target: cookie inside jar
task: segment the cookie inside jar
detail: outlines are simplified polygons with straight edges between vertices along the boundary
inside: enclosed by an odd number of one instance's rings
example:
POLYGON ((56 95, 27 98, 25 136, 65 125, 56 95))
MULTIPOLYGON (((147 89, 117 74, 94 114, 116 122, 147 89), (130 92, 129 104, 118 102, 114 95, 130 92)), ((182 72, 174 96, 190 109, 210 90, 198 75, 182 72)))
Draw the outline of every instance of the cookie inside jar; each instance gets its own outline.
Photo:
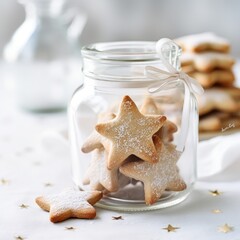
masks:
POLYGON ((182 155, 182 152, 177 150, 173 137, 177 134, 180 122, 181 111, 181 107, 175 104, 171 104, 171 100, 162 97, 158 99, 150 96, 145 97, 137 105, 130 96, 125 95, 119 103, 98 115, 97 123, 92 130, 91 134, 86 138, 81 147, 83 153, 91 155, 91 159, 83 178, 83 185, 85 189, 98 190, 103 191, 106 201, 110 200, 115 201, 124 201, 144 204, 149 207, 160 201, 165 200, 173 195, 183 191, 187 188, 187 184, 181 174, 178 162, 182 155), (178 115, 176 111, 180 111, 178 115))

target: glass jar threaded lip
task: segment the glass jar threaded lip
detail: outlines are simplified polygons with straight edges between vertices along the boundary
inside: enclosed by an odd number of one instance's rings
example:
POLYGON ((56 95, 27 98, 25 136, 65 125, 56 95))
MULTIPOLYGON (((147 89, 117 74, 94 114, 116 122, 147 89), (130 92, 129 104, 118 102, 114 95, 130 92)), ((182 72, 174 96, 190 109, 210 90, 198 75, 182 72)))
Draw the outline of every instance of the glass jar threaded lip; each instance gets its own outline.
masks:
POLYGON ((104 42, 96 43, 85 46, 82 48, 83 64, 83 72, 85 77, 96 80, 112 82, 125 83, 133 83, 142 85, 145 81, 145 86, 149 80, 145 75, 145 66, 152 65, 150 66, 162 67, 162 62, 158 55, 156 51, 156 42, 150 41, 120 41, 118 42, 104 42))
POLYGON ((121 41, 117 42, 103 42, 91 44, 83 47, 82 50, 82 54, 84 58, 88 58, 99 61, 104 60, 108 61, 131 62, 139 62, 154 61, 158 61, 159 59, 158 55, 155 48, 157 42, 149 41, 121 41))

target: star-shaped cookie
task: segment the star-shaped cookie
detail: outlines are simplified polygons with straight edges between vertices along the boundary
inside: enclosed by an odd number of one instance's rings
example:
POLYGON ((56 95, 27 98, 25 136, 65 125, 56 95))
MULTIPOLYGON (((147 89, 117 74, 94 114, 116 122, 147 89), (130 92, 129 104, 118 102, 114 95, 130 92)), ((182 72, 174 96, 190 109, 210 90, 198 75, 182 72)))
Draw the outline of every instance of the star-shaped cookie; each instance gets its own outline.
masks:
POLYGON ((199 131, 201 132, 220 131, 225 132, 223 131, 229 130, 233 128, 239 128, 240 126, 240 116, 237 112, 235 113, 230 113, 215 111, 212 112, 200 117, 199 122, 199 131))
POLYGON ((104 123, 97 124, 95 128, 100 134, 109 139, 111 143, 110 145, 108 161, 108 168, 113 169, 119 167, 124 160, 129 156, 133 154, 147 162, 154 162, 158 161, 158 157, 152 138, 153 134, 157 132, 161 128, 163 124, 166 120, 166 116, 145 116, 139 112, 138 108, 134 102, 129 96, 125 96, 122 101, 119 111, 118 115, 112 120, 108 122, 104 123))
POLYGON ((182 47, 183 51, 190 52, 196 52, 213 51, 226 53, 230 51, 230 46, 229 42, 225 39, 213 33, 209 32, 205 32, 205 33, 196 34, 184 36, 174 40, 176 43, 182 47))
POLYGON ((230 70, 221 70, 217 69, 209 73, 198 72, 196 71, 190 72, 188 73, 189 75, 190 76, 198 81, 202 86, 203 87, 207 89, 211 88, 213 86, 218 85, 224 87, 229 87, 233 86, 235 78, 234 73, 230 70))
POLYGON ((176 191, 180 191, 185 189, 186 185, 179 173, 179 170, 176 164, 179 158, 181 153, 176 150, 174 145, 170 143, 163 144, 158 136, 154 136, 154 143, 157 149, 158 153, 160 157, 158 163, 150 163, 142 161, 129 162, 120 167, 120 172, 125 175, 131 178, 142 181, 144 184, 145 200, 146 204, 150 205, 156 202, 161 196, 165 190, 176 191))
POLYGON ((185 66, 189 67, 191 66, 193 71, 206 72, 210 72, 216 69, 223 69, 227 70, 231 69, 235 62, 234 58, 230 55, 224 53, 214 52, 209 52, 197 53, 199 54, 194 53, 184 52, 181 56, 180 58, 182 67, 183 67, 183 71, 185 66))
POLYGON ((107 167, 107 151, 105 151, 102 147, 101 149, 97 149, 93 151, 93 157, 92 157, 90 165, 85 175, 85 177, 83 181, 83 184, 89 184, 91 189, 94 190, 101 190, 106 189, 111 192, 117 191, 118 187, 118 169, 114 169, 110 170, 107 167))
MULTIPOLYGON (((103 148, 108 149, 109 145, 109 140, 101 135, 100 135, 95 129, 85 141, 81 148, 82 152, 87 153, 88 153, 94 150, 95 149, 105 147, 103 148)), ((99 118, 98 123, 101 122, 106 122, 106 121, 114 119, 116 116, 115 114, 111 113, 103 113, 99 115, 99 118)))
POLYGON ((80 191, 73 188, 70 188, 58 194, 45 196, 37 197, 36 202, 42 209, 50 212, 50 221, 54 222, 54 223, 63 221, 69 218, 83 218, 90 219, 96 217, 96 211, 92 205, 94 204, 102 198, 102 192, 98 191, 80 191))
POLYGON ((142 114, 147 115, 160 115, 158 114, 162 115, 163 114, 163 110, 158 108, 158 107, 153 98, 149 97, 145 97, 145 98, 141 106, 140 111, 142 114))
MULTIPOLYGON (((173 135, 177 130, 177 126, 172 122, 168 120, 166 120, 163 125, 160 129, 156 134, 157 135, 161 138, 161 140, 169 142, 169 141, 173 141, 174 138, 173 135)), ((149 97, 146 97, 141 107, 140 112, 145 115, 158 115, 162 114, 162 112, 158 107, 153 99, 149 97)))
POLYGON ((219 88, 210 88, 212 89, 207 89, 202 96, 198 97, 199 110, 199 114, 200 116, 208 113, 214 110, 219 110, 219 111, 232 113, 235 112, 240 109, 240 104, 227 92, 223 89, 219 88))

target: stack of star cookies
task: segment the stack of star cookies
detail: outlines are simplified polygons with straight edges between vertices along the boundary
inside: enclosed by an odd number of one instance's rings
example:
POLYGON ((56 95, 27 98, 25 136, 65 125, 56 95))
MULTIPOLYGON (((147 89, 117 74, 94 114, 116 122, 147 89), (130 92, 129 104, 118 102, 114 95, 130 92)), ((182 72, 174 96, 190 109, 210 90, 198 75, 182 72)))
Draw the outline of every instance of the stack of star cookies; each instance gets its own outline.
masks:
POLYGON ((124 96, 119 107, 118 113, 103 113, 99 115, 99 118, 94 130, 85 141, 81 149, 83 153, 88 153, 92 152, 92 158, 83 180, 83 184, 88 186, 89 189, 103 191, 106 193, 116 192, 131 184, 141 183, 144 189, 145 200, 146 204, 153 204, 159 199, 166 190, 171 191, 181 191, 185 189, 186 185, 181 176, 177 163, 181 155, 176 149, 173 143, 173 135, 177 130, 177 126, 163 115, 158 107, 156 102, 151 98, 146 98, 139 108, 129 96, 124 96))
POLYGON ((199 116, 200 114, 199 129, 200 132, 219 132, 227 130, 230 128, 235 128, 240 127, 240 89, 234 86, 235 82, 235 77, 233 71, 233 66, 235 62, 234 58, 229 53, 230 49, 230 45, 227 40, 212 33, 201 33, 203 34, 198 34, 181 37, 175 40, 183 49, 183 53, 181 57, 181 62, 182 70, 184 71, 194 78, 202 85, 205 90, 204 96, 199 97, 199 116))

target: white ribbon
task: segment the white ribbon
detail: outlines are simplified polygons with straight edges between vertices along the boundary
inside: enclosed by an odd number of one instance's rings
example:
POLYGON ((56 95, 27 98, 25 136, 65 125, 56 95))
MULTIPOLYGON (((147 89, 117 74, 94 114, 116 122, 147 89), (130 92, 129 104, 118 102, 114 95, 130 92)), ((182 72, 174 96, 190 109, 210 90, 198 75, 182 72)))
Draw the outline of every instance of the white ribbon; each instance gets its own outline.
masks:
MULTIPOLYGON (((188 132, 189 122, 189 117, 191 109, 191 94, 197 95, 201 95, 204 91, 201 85, 194 79, 190 77, 185 73, 177 70, 174 66, 170 64, 168 59, 166 59, 164 55, 162 50, 164 45, 167 44, 176 48, 175 55, 173 59, 173 64, 177 64, 176 63, 178 57, 178 53, 180 49, 178 45, 171 40, 165 38, 158 41, 156 46, 156 50, 165 67, 166 67, 168 71, 163 70, 152 66, 145 66, 145 73, 147 77, 156 80, 161 80, 156 83, 149 86, 148 90, 151 94, 165 90, 169 90, 175 88, 181 80, 184 84, 184 91, 185 89, 184 98, 183 109, 181 123, 181 131, 177 145, 177 150, 182 151, 184 150, 184 148, 188 132)), ((172 51, 170 48, 170 55, 172 51)))
POLYGON ((176 86, 176 85, 179 81, 179 79, 183 81, 188 87, 191 93, 193 93, 199 95, 203 94, 203 89, 199 83, 194 79, 190 77, 185 73, 181 71, 172 73, 163 70, 152 66, 146 66, 145 68, 145 72, 146 76, 152 79, 158 80, 162 81, 155 84, 152 84, 149 88, 149 93, 154 93, 158 92, 164 88, 164 90, 172 89, 172 86, 176 86))

